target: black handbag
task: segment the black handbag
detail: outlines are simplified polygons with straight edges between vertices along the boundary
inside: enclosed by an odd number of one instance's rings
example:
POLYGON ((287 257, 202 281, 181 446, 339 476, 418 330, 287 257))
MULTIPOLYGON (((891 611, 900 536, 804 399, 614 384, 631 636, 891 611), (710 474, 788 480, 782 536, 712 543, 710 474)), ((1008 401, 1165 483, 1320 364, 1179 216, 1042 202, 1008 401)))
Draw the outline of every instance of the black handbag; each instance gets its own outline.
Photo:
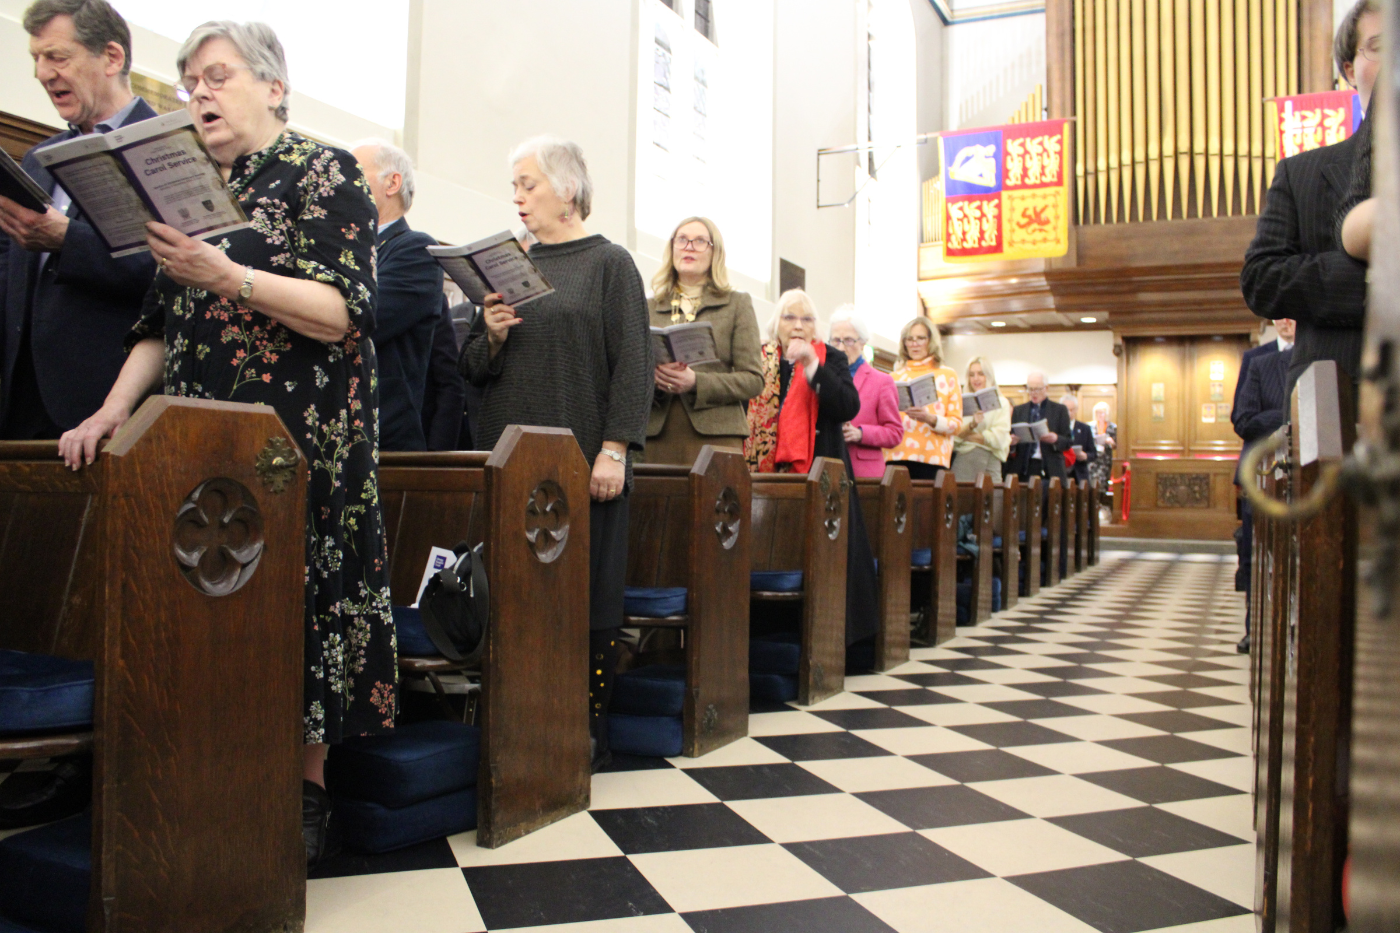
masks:
POLYGON ((423 592, 419 604, 425 629, 433 643, 444 656, 454 661, 471 664, 479 662, 486 646, 489 621, 489 588, 484 565, 484 543, 472 548, 462 542, 453 550, 458 560, 433 574, 423 592))

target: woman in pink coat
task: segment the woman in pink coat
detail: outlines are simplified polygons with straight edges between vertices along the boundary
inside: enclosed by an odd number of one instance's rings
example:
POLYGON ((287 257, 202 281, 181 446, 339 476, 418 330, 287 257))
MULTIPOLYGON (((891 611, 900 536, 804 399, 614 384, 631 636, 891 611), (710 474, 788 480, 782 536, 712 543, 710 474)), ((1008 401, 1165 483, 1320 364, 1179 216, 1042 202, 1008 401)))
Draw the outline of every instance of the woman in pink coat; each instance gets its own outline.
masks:
POLYGON ((843 351, 851 363, 851 374, 861 399, 861 408, 855 418, 842 427, 856 477, 882 477, 885 469, 884 448, 897 446, 903 437, 904 429, 894 382, 890 376, 877 370, 864 359, 864 350, 869 338, 868 327, 848 304, 838 309, 832 316, 829 329, 830 343, 843 351))

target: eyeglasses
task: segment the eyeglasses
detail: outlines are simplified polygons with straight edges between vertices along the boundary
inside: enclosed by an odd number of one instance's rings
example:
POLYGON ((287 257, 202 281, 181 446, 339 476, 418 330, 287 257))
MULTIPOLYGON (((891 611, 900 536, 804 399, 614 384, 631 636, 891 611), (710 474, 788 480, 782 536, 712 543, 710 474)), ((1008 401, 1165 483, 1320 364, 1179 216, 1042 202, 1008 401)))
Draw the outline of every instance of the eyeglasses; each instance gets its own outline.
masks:
POLYGON ((928 336, 916 335, 910 335, 904 339, 906 343, 927 343, 929 340, 928 336))
POLYGON ((1377 35, 1372 37, 1365 43, 1358 46, 1358 52, 1369 61, 1376 62, 1380 61, 1381 51, 1381 36, 1377 35))
POLYGON ((240 70, 250 70, 245 66, 217 63, 209 65, 199 76, 185 76, 176 84, 175 93, 177 98, 184 102, 190 101, 201 80, 209 90, 218 90, 222 88, 233 71, 240 70))
POLYGON ((702 237, 692 239, 682 235, 677 235, 673 241, 673 247, 677 250, 692 250, 698 253, 703 253, 709 250, 713 244, 709 239, 702 237))
POLYGON ((858 337, 847 337, 843 338, 832 338, 831 343, 852 348, 861 346, 864 342, 858 337))
POLYGON ((804 316, 800 317, 792 314, 783 314, 780 318, 781 323, 788 326, 792 326, 800 323, 805 327, 815 327, 817 321, 815 317, 809 316, 804 316))

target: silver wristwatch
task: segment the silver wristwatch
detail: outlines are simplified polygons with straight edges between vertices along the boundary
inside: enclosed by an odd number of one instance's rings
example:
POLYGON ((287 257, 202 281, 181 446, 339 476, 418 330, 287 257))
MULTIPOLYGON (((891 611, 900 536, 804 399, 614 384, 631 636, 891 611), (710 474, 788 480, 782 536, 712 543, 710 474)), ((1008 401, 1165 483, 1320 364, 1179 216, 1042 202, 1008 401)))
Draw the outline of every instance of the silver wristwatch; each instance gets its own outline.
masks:
POLYGON ((255 271, 251 266, 247 266, 241 287, 238 289, 239 303, 245 303, 252 298, 254 275, 255 271))
POLYGON ((601 454, 609 457, 618 463, 626 465, 626 456, 607 448, 601 448, 600 452, 601 454))

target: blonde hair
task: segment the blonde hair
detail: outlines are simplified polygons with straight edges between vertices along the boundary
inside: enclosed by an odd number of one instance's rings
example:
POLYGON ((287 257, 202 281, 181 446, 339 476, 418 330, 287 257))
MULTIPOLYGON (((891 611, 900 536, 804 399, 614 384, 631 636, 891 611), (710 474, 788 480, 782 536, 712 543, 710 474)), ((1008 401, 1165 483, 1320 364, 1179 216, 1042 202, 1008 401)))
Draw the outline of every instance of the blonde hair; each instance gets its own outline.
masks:
POLYGON ((723 237, 713 221, 704 216, 691 216, 678 223, 664 246, 661 265, 651 283, 654 295, 663 302, 671 297, 678 287, 679 275, 675 268, 673 243, 680 229, 694 222, 702 223, 707 229, 711 242, 711 262, 707 274, 706 288, 716 295, 727 296, 732 290, 727 274, 723 237))
POLYGON ((765 327, 765 340, 769 342, 777 341, 778 327, 779 321, 785 311, 795 306, 799 306, 799 310, 809 312, 813 318, 817 319, 816 331, 813 335, 813 340, 821 340, 821 323, 817 315, 815 306, 810 297, 800 287, 784 291, 780 296, 773 314, 765 327))
POLYGON ((968 362, 965 374, 969 391, 971 391, 970 374, 971 367, 975 364, 980 366, 987 383, 986 388, 999 389, 993 368, 987 359, 982 356, 975 356, 968 362))
POLYGON ((924 326, 929 335, 929 354, 935 365, 941 366, 943 362, 943 349, 941 341, 941 336, 936 325, 927 317, 923 315, 919 315, 910 320, 903 328, 900 333, 898 357, 901 363, 909 363, 910 359, 907 354, 906 341, 914 326, 919 325, 924 326))

